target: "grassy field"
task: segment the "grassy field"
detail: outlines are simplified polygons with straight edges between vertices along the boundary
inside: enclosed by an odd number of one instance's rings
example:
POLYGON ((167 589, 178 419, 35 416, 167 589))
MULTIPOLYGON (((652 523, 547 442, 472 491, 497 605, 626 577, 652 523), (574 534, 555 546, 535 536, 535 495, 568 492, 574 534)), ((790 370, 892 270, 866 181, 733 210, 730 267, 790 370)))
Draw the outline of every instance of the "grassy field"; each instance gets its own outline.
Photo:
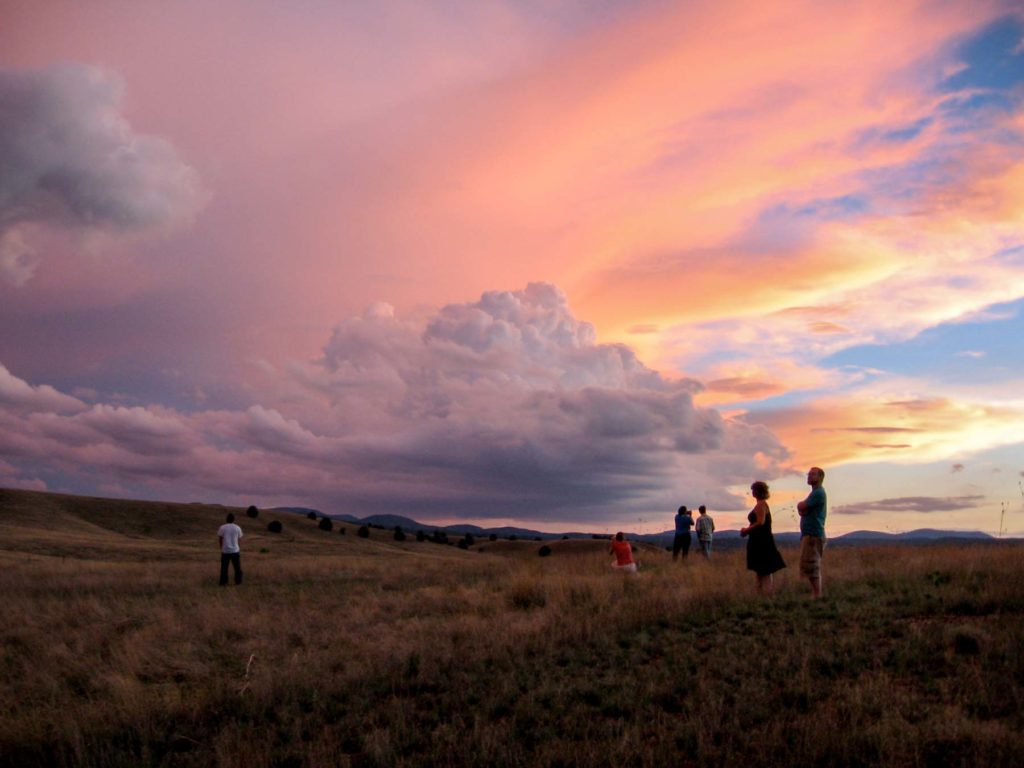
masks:
POLYGON ((235 509, 243 529, 244 586, 217 587, 216 529, 227 510, 218 506, 114 501, 0 490, 0 763, 12 766, 587 766, 784 765, 849 766, 1020 765, 1024 750, 1024 548, 1017 546, 838 548, 826 553, 826 599, 812 603, 796 573, 796 551, 782 550, 791 567, 781 574, 774 597, 759 599, 740 552, 675 565, 666 552, 644 548, 638 577, 612 573, 602 541, 554 541, 551 557, 537 557, 539 542, 482 542, 468 550, 410 539, 400 544, 380 529, 361 539, 350 526, 327 533, 305 518, 282 516, 283 534, 267 534, 268 512, 253 521, 235 509))

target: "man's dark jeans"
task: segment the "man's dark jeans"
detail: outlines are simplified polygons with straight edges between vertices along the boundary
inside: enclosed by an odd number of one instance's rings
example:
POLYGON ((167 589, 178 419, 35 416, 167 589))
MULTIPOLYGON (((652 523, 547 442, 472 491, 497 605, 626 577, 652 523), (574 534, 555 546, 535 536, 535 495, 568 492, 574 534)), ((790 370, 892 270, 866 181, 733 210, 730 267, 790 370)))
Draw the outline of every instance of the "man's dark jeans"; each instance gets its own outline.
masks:
POLYGON ((237 585, 242 583, 243 575, 240 560, 240 553, 221 553, 221 567, 219 584, 223 586, 228 584, 228 566, 229 562, 233 565, 234 573, 234 583, 237 585))
POLYGON ((684 558, 688 557, 691 543, 691 537, 689 532, 684 533, 677 533, 674 538, 673 543, 673 560, 677 559, 681 551, 684 558))

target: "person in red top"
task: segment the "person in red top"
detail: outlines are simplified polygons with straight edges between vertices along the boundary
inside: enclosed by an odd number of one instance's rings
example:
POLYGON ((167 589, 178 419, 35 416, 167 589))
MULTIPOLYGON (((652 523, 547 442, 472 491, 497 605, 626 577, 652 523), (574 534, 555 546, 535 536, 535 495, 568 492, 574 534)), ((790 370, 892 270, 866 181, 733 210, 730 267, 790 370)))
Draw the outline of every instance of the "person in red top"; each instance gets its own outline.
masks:
POLYGON ((616 558, 611 564, 612 567, 623 572, 634 573, 637 571, 637 565, 633 558, 631 545, 625 538, 623 532, 618 532, 612 541, 609 553, 614 553, 616 558))

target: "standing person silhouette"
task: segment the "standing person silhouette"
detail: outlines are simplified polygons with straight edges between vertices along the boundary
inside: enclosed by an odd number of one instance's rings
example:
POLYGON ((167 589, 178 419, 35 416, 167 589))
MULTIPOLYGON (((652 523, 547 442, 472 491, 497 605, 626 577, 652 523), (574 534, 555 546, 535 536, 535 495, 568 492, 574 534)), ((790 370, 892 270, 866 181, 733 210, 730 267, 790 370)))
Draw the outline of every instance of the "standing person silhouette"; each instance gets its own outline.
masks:
POLYGON ((740 530, 741 537, 748 537, 747 552, 747 569, 755 572, 757 579, 757 590, 764 595, 772 594, 774 588, 773 573, 787 566, 777 548, 772 531, 772 521, 770 509, 767 500, 770 496, 768 485, 762 481, 755 481, 751 486, 751 493, 756 501, 755 506, 748 515, 749 525, 740 530))
POLYGON ((706 506, 702 505, 698 508, 699 516, 696 521, 695 525, 701 550, 706 559, 710 559, 712 548, 713 533, 715 528, 713 519, 707 513, 706 506))
POLYGON ((807 473, 807 483, 812 489, 807 498, 797 504, 797 510, 800 517, 801 544, 800 565, 801 574, 809 579, 812 590, 812 600, 822 597, 822 562, 823 552, 826 544, 825 523, 827 512, 827 496, 823 487, 824 471, 819 467, 812 467, 807 473))
POLYGON ((677 560, 681 552, 684 559, 688 557, 691 543, 691 537, 690 530, 694 524, 693 519, 685 505, 679 507, 676 515, 674 519, 675 523, 675 534, 673 542, 673 561, 677 560))
POLYGON ((226 518, 226 522, 218 530, 219 545, 221 552, 221 563, 219 585, 226 586, 228 582, 228 566, 230 562, 233 567, 235 585, 241 585, 243 576, 240 559, 240 540, 243 536, 242 529, 234 522, 235 518, 234 514, 229 513, 226 518))

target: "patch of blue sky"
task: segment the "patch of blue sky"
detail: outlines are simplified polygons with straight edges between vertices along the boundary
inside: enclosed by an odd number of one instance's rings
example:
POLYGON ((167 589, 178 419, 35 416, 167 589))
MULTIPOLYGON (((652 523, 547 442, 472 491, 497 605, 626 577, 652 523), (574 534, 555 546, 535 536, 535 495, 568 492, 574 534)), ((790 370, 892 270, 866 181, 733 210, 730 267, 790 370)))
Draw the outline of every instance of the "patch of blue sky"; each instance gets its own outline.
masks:
MULTIPOLYGON (((957 59, 964 67, 939 83, 939 91, 947 96, 938 109, 941 115, 944 133, 952 139, 962 134, 973 136, 977 133, 979 121, 986 122, 986 114, 1014 112, 1024 101, 1024 23, 1020 18, 1007 17, 991 25, 963 44, 957 51, 957 59)), ((1011 143, 1017 143, 1011 132, 1000 136, 991 136, 990 140, 1011 143)))
POLYGON ((939 108, 946 116, 954 119, 945 121, 945 132, 950 135, 968 132, 972 132, 977 129, 971 122, 972 117, 985 112, 1008 112, 1014 110, 1022 99, 1021 94, 1010 91, 974 91, 945 101, 939 108))
POLYGON ((895 128, 878 126, 865 129, 859 132, 853 140, 853 149, 860 149, 879 144, 897 144, 911 141, 917 137, 934 122, 934 117, 926 116, 910 123, 895 128))
POLYGON ((1007 16, 991 24, 975 36, 961 45, 957 52, 958 57, 966 66, 945 79, 941 85, 941 90, 949 92, 978 89, 993 90, 1008 90, 1024 83, 1024 21, 1015 16, 1007 16))
POLYGON ((847 367, 881 370, 891 374, 935 378, 956 385, 984 385, 1024 377, 1024 298, 1012 302, 993 306, 977 319, 954 323, 945 323, 926 330, 909 340, 891 344, 860 345, 837 352, 821 361, 823 367, 847 367))
POLYGON ((808 216, 823 219, 843 219, 854 218, 869 212, 871 205, 867 199, 861 196, 850 194, 835 197, 818 199, 796 209, 795 214, 799 216, 808 216))
POLYGON ((760 212, 755 228, 759 232, 776 230, 787 222, 795 224, 804 223, 808 220, 845 220, 854 219, 871 212, 871 202, 865 197, 853 193, 839 196, 820 198, 798 204, 781 203, 770 206, 760 212))
POLYGON ((931 117, 925 117, 903 127, 882 132, 879 137, 883 142, 901 143, 913 140, 934 121, 931 117))
POLYGON ((783 382, 793 388, 779 395, 743 401, 732 401, 726 406, 721 407, 722 410, 740 409, 751 412, 783 410, 798 408, 819 396, 837 393, 834 387, 818 389, 800 389, 800 382, 783 382))

